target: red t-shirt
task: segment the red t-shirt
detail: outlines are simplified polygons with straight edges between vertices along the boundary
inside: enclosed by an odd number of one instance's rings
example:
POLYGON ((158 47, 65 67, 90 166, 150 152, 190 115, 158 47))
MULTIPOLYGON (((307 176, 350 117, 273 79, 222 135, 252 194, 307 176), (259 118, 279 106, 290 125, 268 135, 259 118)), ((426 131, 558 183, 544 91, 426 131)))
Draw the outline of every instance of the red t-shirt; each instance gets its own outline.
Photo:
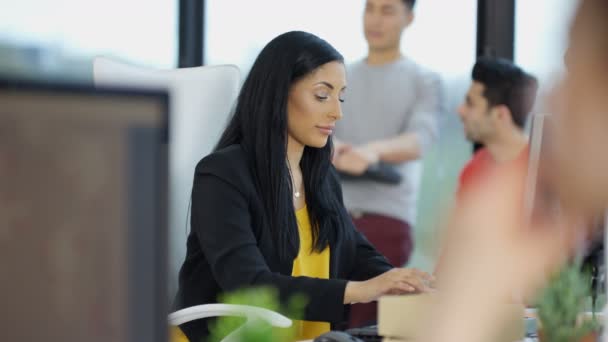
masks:
MULTIPOLYGON (((529 156, 529 147, 527 144, 526 146, 517 158, 510 161, 498 163, 494 159, 486 148, 479 149, 468 163, 464 167, 459 177, 459 182, 456 194, 456 204, 466 191, 469 191, 475 184, 494 171, 499 168, 506 168, 515 167, 517 164, 522 163, 527 164, 529 156)), ((445 254, 445 250, 440 253, 435 269, 435 274, 439 271, 445 254)), ((444 249, 449 247, 444 246, 444 249)))
POLYGON ((510 167, 519 163, 527 163, 529 155, 529 146, 527 145, 516 159, 509 161, 500 163, 496 162, 486 148, 482 148, 478 150, 470 161, 464 167, 459 177, 459 182, 456 194, 458 199, 466 190, 471 188, 474 184, 497 168, 510 167))

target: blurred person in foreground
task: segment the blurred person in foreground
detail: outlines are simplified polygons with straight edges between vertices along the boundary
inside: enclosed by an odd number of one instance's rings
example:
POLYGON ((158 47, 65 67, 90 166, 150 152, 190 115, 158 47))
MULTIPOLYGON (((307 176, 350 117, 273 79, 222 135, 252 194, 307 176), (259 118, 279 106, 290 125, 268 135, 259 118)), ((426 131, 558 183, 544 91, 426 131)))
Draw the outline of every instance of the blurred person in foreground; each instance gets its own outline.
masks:
POLYGON ((504 307, 496 304, 508 300, 514 289, 520 289, 527 294, 532 294, 545 284, 547 272, 558 270, 573 254, 580 239, 591 233, 577 223, 580 217, 587 217, 605 209, 608 203, 608 155, 604 151, 608 139, 608 0, 581 0, 571 28, 568 52, 566 56, 567 74, 551 96, 554 118, 551 134, 553 139, 549 154, 553 173, 550 180, 562 206, 561 220, 535 220, 532 227, 523 220, 521 192, 516 185, 525 177, 526 167, 514 167, 507 172, 499 171, 496 175, 500 180, 482 184, 462 198, 464 203, 452 218, 449 229, 458 229, 459 234, 450 235, 450 254, 446 258, 445 271, 438 275, 442 291, 421 341, 488 341, 502 322, 504 307), (490 226, 494 229, 481 229, 490 226))

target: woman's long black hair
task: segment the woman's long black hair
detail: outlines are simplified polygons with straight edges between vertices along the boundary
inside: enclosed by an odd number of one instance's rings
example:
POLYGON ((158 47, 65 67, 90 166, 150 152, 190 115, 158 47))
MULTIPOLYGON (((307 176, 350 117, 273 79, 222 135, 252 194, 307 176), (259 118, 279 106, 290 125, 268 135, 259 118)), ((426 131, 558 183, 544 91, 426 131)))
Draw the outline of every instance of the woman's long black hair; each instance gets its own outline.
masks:
MULTIPOLYGON (((257 189, 261 195, 267 220, 270 226, 281 260, 293 260, 297 255, 299 248, 299 240, 296 220, 293 207, 292 183, 287 161, 287 134, 288 124, 287 106, 289 92, 293 84, 324 64, 335 61, 343 63, 343 56, 327 42, 312 34, 299 31, 292 31, 278 36, 266 45, 255 61, 240 91, 234 113, 214 150, 221 149, 234 144, 241 144, 251 165, 257 189)), ((337 237, 344 224, 339 215, 340 202, 331 187, 329 174, 331 165, 332 143, 330 139, 324 148, 305 147, 300 164, 302 171, 307 206, 312 227, 313 249, 320 252, 337 237)))

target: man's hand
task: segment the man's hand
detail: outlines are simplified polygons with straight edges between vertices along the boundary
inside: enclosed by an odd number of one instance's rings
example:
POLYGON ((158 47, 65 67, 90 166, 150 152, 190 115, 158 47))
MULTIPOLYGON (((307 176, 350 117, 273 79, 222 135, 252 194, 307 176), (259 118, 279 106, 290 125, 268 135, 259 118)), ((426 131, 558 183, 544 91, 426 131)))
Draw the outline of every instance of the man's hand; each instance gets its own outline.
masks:
POLYGON ((362 174, 372 165, 379 161, 379 154, 372 149, 366 146, 359 147, 346 149, 340 154, 335 154, 333 162, 335 167, 340 171, 357 176, 362 174))
POLYGON ((352 145, 347 143, 345 143, 336 138, 333 139, 333 143, 334 149, 332 159, 332 163, 336 163, 335 162, 338 157, 352 149, 352 145))

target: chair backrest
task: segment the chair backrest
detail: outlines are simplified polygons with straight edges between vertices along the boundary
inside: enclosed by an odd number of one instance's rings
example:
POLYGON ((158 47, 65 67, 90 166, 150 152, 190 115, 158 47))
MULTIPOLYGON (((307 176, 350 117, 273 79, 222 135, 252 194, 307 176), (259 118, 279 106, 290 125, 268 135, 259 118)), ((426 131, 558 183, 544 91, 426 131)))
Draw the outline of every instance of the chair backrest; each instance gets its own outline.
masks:
POLYGON ((188 211, 194 171, 197 162, 211 151, 227 122, 238 93, 240 84, 240 71, 236 66, 230 65, 197 67, 169 70, 155 70, 131 65, 104 57, 96 57, 93 63, 93 77, 96 85, 117 85, 125 87, 146 88, 163 88, 168 90, 170 95, 169 182, 169 294, 174 294, 176 287, 177 273, 185 255, 187 231, 189 231, 188 211))

